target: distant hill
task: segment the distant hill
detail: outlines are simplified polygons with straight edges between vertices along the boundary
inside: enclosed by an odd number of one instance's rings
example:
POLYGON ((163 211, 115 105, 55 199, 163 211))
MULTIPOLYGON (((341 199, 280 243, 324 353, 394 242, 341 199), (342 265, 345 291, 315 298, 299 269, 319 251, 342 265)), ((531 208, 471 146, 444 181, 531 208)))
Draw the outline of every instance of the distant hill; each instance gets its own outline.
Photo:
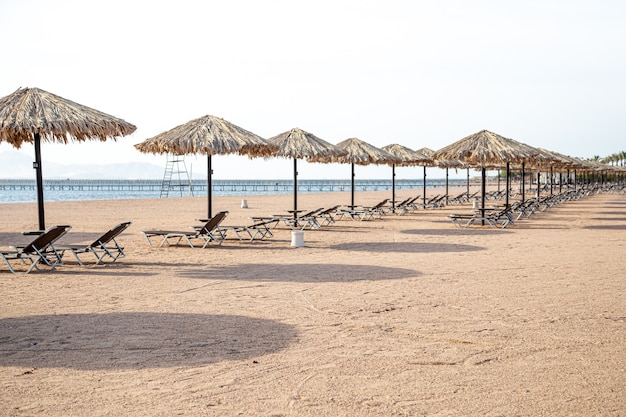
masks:
MULTIPOLYGON (((43 159, 43 173, 45 179, 162 179, 166 167, 148 163, 119 163, 102 165, 92 164, 60 164, 49 162, 43 159)), ((15 151, 2 151, 0 154, 0 179, 34 179, 35 175, 32 165, 34 158, 15 151)))

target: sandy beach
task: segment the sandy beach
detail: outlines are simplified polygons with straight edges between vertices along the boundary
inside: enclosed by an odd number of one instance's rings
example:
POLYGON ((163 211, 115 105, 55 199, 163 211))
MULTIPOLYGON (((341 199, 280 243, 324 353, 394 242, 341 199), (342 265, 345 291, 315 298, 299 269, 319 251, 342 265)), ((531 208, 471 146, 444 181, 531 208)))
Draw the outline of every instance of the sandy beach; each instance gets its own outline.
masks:
MULTIPOLYGON (((206 215, 207 197, 46 203, 46 223, 73 225, 64 242, 87 242, 120 221, 132 221, 131 227, 119 238, 128 256, 108 265, 79 267, 68 255, 65 266, 18 276, 0 268, 0 415, 7 416, 491 416, 626 416, 626 393, 626 195, 606 193, 568 202, 500 230, 487 227, 455 228, 445 215, 471 211, 471 205, 445 207, 363 222, 347 220, 304 233, 305 247, 291 248, 291 230, 277 227, 271 240, 249 242, 232 240, 204 249, 149 246, 140 231, 155 228, 184 230, 206 215)), ((292 207, 292 195, 247 197, 248 208, 241 208, 241 197, 214 197, 214 211, 229 210, 225 225, 249 225, 249 217, 282 213, 292 207)), ((0 247, 27 240, 19 232, 37 227, 36 204, 0 204, 0 247)), ((349 203, 349 193, 300 194, 298 207, 308 209, 349 203)), ((357 204, 372 204, 390 196, 390 191, 357 192, 357 204)), ((422 190, 399 190, 398 199, 420 194, 422 190)))

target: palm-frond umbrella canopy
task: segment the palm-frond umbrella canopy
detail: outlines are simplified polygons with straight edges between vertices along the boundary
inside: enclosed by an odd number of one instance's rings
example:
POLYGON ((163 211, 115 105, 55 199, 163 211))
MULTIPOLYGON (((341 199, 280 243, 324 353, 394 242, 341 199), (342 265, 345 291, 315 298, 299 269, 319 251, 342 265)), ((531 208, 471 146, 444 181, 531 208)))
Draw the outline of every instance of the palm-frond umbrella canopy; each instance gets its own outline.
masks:
POLYGON ((545 166, 563 167, 574 166, 575 164, 572 158, 566 156, 556 152, 538 147, 540 148, 536 148, 539 153, 541 157, 540 165, 545 166))
POLYGON ((173 128, 160 134, 135 145, 136 149, 145 153, 165 154, 169 153, 178 155, 193 154, 202 154, 207 155, 208 207, 208 217, 212 218, 212 174, 211 159, 212 155, 225 154, 234 154, 247 155, 251 157, 269 157, 275 148, 267 143, 262 137, 218 117, 206 115, 173 128))
POLYGON ((268 139, 268 143, 276 148, 273 154, 280 157, 293 158, 294 167, 293 178, 294 206, 293 208, 294 218, 297 217, 297 174, 297 159, 305 159, 312 162, 332 162, 333 159, 345 153, 342 149, 314 135, 299 128, 294 128, 268 139))
POLYGON ((533 152, 533 148, 520 142, 515 141, 486 130, 483 130, 466 137, 433 153, 433 159, 437 161, 456 161, 478 167, 487 167, 500 166, 508 163, 521 163, 534 160, 538 156, 538 152, 533 152))
POLYGON ((131 134, 136 130, 136 126, 116 117, 77 103, 37 88, 21 88, 0 100, 0 142, 5 141, 18 148, 25 142, 34 143, 35 151, 35 160, 34 167, 36 171, 39 224, 39 229, 44 231, 45 225, 41 153, 40 144, 41 140, 52 142, 67 143, 71 141, 99 140, 104 141, 131 134))
POLYGON ((393 144, 382 147, 381 149, 391 154, 397 158, 399 162, 392 163, 393 165, 400 166, 413 166, 422 163, 431 161, 426 156, 407 147, 399 144, 393 144))
POLYGON ((398 158, 388 152, 374 146, 357 138, 349 138, 336 145, 346 151, 346 154, 336 158, 334 162, 347 163, 351 163, 351 207, 355 207, 354 200, 354 181, 355 177, 354 170, 354 165, 385 164, 390 164, 399 162, 398 158))
POLYGON ((397 144, 392 144, 380 148, 398 158, 398 162, 392 162, 392 209, 395 209, 395 166, 411 166, 423 163, 431 162, 431 159, 422 153, 416 152, 405 146, 397 144))
POLYGON ((422 155, 425 160, 425 162, 429 163, 433 163, 432 155, 436 152, 430 148, 424 147, 423 148, 417 149, 415 152, 422 155))
MULTIPOLYGON (((539 156, 538 152, 528 145, 521 143, 486 130, 481 130, 435 152, 432 157, 436 161, 456 161, 480 168, 482 176, 482 208, 484 211, 485 203, 485 168, 506 165, 513 163, 518 163, 522 164, 536 160, 539 156)), ((507 196, 508 194, 508 183, 507 185, 507 196)))

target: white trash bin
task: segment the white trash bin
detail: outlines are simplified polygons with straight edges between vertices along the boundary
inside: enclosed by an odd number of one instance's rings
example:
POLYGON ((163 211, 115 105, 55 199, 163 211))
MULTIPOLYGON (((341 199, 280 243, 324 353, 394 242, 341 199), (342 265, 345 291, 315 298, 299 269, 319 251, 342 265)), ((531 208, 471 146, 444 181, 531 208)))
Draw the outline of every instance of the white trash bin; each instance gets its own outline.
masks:
POLYGON ((248 208, 248 204, 246 199, 242 199, 241 204, 241 208, 248 208))
POLYGON ((304 232, 302 231, 292 231, 291 234, 292 237, 291 244, 292 247, 304 247, 304 232))

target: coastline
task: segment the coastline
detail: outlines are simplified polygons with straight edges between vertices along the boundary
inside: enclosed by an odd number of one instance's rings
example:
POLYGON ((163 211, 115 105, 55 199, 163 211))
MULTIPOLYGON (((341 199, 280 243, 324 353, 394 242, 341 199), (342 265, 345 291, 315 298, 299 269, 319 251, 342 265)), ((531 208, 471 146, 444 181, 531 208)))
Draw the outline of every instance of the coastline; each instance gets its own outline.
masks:
MULTIPOLYGON (((188 181, 178 180, 165 187, 163 179, 143 180, 89 179, 49 179, 43 181, 45 201, 103 200, 116 199, 141 199, 174 196, 196 196, 207 195, 207 179, 188 181)), ((276 195, 293 193, 293 180, 221 180, 217 179, 212 181, 212 194, 216 196, 276 195)), ((36 180, 0 179, 0 203, 36 202, 36 180)), ((298 182, 298 193, 308 193, 346 191, 351 190, 351 181, 346 179, 317 179, 309 180, 305 179, 298 182)), ((367 191, 390 190, 393 185, 391 179, 355 179, 355 191, 367 191)), ((423 179, 396 179, 395 184, 396 191, 416 188, 423 188, 423 179)), ((445 189, 446 184, 445 179, 428 179, 427 188, 445 189)), ((449 189, 454 190, 467 185, 467 181, 455 179, 448 182, 449 189)), ((469 185, 477 185, 477 181, 471 181, 469 185)))
MULTIPOLYGON (((119 239, 128 255, 111 265, 79 267, 72 262, 53 271, 15 276, 2 269, 0 276, 4 307, 0 315, 0 415, 170 415, 174 414, 319 416, 324 415, 620 415, 625 413, 626 303, 622 261, 626 240, 626 194, 598 194, 543 211, 506 229, 481 228, 456 229, 446 217, 449 213, 471 211, 471 205, 453 206, 363 222, 344 220, 318 230, 304 231, 304 248, 292 248, 289 228, 277 228, 273 239, 255 242, 228 241, 202 250, 185 247, 151 248, 140 232, 152 228, 185 229, 206 214, 206 197, 130 200, 46 202, 46 224, 72 224, 68 239, 85 241, 125 219, 134 223, 119 239)), ((293 207, 292 194, 246 197, 249 208, 241 208, 241 196, 214 197, 214 211, 229 210, 225 224, 248 224, 251 216, 282 213, 293 207)), ((4 247, 37 223, 36 203, 0 204, 0 245, 4 247)), ((304 209, 350 203, 350 192, 299 194, 298 206, 304 209)), ((392 194, 389 190, 355 192, 356 204, 371 205, 392 194)), ((398 199, 422 194, 422 188, 398 191, 398 199)), ((441 191, 427 188, 429 197, 441 191)))

